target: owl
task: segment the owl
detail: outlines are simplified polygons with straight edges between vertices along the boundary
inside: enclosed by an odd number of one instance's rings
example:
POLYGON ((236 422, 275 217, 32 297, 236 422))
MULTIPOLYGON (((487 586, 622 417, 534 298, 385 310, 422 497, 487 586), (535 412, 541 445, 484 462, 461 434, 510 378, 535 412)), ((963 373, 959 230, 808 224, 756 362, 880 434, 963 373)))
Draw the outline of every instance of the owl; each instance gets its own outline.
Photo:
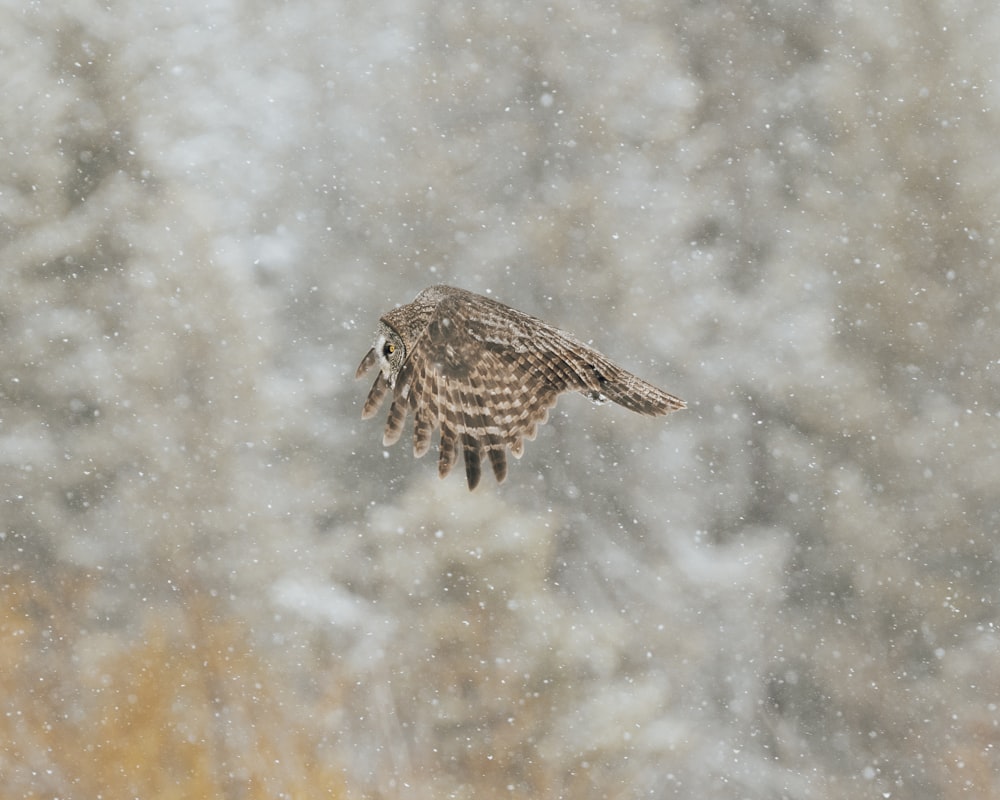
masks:
POLYGON ((378 324, 374 345, 363 358, 355 374, 358 379, 376 364, 380 368, 362 409, 362 419, 372 418, 389 392, 392 396, 383 441, 388 446, 399 440, 407 413, 413 411, 413 450, 416 458, 428 451, 434 429, 440 429, 438 472, 443 479, 451 470, 461 447, 470 491, 479 484, 484 453, 498 482, 506 478, 508 448, 515 457, 521 457, 525 439, 534 440, 537 426, 545 422, 560 393, 576 390, 597 402, 611 401, 641 414, 655 416, 685 408, 684 401, 638 378, 568 333, 492 299, 462 289, 441 285, 422 290, 412 302, 385 313, 378 324))

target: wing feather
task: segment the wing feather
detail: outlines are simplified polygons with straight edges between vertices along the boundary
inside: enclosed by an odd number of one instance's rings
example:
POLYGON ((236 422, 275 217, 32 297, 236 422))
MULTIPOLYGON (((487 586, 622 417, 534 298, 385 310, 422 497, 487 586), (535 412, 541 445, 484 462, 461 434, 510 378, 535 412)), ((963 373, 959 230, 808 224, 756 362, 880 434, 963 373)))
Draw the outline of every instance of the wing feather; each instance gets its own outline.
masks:
POLYGON ((362 419, 367 419, 373 416, 381 405, 389 387, 380 371, 371 388, 364 405, 362 412, 362 419))
POLYGON ((458 435, 453 427, 446 420, 442 420, 441 427, 439 449, 438 467, 439 477, 444 478, 449 474, 457 458, 457 445, 458 435))
POLYGON ((375 349, 371 348, 360 363, 355 374, 355 378, 357 379, 363 376, 370 368, 376 364, 378 359, 375 349))
POLYGON ((398 395, 392 401, 383 437, 383 445, 388 446, 396 443, 400 438, 403 428, 407 411, 407 399, 398 395))
POLYGON ((414 376, 409 393, 409 402, 414 411, 413 449, 415 457, 422 457, 430 447, 432 433, 440 418, 440 376, 425 369, 414 370, 414 376))
POLYGON ((637 413, 652 416, 663 415, 686 407, 684 401, 647 382, 616 364, 598 351, 584 344, 569 334, 543 323, 545 328, 539 339, 539 348, 547 354, 553 363, 553 369, 567 384, 566 388, 580 391, 595 400, 609 400, 637 413))

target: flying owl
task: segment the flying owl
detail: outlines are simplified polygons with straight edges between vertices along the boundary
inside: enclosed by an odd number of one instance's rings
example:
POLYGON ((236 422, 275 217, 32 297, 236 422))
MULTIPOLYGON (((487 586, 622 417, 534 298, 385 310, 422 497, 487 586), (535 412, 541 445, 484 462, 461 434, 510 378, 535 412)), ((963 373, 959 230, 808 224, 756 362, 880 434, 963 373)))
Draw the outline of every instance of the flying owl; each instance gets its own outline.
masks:
POLYGON ((568 333, 489 298, 461 289, 440 285, 424 289, 412 302, 385 313, 379 321, 374 344, 357 368, 357 379, 377 364, 380 369, 363 406, 362 419, 372 418, 391 389, 392 399, 382 442, 389 446, 399 440, 408 411, 414 411, 413 446, 415 458, 427 453, 435 427, 440 429, 438 471, 442 479, 450 472, 462 447, 469 490, 479 485, 483 456, 487 455, 498 483, 506 479, 508 446, 514 457, 521 457, 525 439, 534 440, 537 426, 545 422, 560 393, 575 390, 598 402, 612 401, 640 414, 658 416, 687 407, 684 401, 638 378, 568 333))

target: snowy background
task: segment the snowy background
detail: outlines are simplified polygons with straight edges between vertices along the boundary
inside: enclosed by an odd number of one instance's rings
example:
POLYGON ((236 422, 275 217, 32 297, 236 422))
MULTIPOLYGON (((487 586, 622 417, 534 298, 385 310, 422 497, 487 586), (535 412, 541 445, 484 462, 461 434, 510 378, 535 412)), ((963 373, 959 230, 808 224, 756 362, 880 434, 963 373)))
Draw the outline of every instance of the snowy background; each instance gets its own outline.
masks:
POLYGON ((992 1, 510 2, 181 0, 172 4, 2 1, 0 27, 0 787, 2 797, 665 798, 976 798, 1000 794, 1000 278, 994 234, 1000 217, 1000 11, 992 1), (691 406, 663 421, 566 396, 500 488, 488 478, 470 495, 459 472, 439 482, 433 459, 381 446, 381 422, 358 418, 369 383, 352 379, 381 313, 439 281, 486 293, 572 331, 691 406))

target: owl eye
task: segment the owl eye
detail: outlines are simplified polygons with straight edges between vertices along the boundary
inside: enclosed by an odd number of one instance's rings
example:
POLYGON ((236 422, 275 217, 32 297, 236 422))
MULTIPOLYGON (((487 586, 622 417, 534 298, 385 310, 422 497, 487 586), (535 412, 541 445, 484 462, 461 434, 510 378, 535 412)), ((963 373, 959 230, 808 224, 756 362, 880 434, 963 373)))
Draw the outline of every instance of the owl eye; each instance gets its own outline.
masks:
POLYGON ((387 342, 383 345, 383 355, 387 357, 391 355, 395 352, 396 348, 394 344, 387 342))

